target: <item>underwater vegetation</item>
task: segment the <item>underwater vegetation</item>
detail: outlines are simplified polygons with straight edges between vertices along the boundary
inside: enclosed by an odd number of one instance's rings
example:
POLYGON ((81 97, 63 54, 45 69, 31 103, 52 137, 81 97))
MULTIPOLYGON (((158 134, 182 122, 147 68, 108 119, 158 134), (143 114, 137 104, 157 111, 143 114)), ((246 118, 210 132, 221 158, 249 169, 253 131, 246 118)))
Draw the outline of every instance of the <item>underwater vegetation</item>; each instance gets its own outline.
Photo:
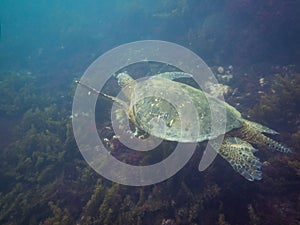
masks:
MULTIPOLYGON (((26 2, 5 1, 1 10, 1 46, 0 65, 1 69, 0 76, 0 138, 0 225, 88 225, 92 224, 107 225, 204 225, 208 224, 223 225, 300 225, 300 72, 288 66, 274 66, 263 71, 259 68, 247 73, 235 64, 244 66, 262 63, 299 63, 300 1, 294 0, 221 0, 177 0, 151 1, 138 0, 130 1, 110 1, 108 8, 107 1, 93 1, 84 1, 88 7, 82 7, 82 1, 72 1, 72 8, 67 1, 56 1, 26 2), (227 162, 218 156, 208 169, 201 173, 197 170, 205 143, 200 143, 193 157, 185 167, 173 177, 161 183, 144 187, 129 187, 110 182, 92 170, 82 157, 73 136, 71 121, 71 107, 75 86, 69 80, 78 75, 98 55, 119 44, 144 39, 160 39, 182 44, 197 53, 211 65, 234 65, 233 75, 228 82, 228 102, 253 120, 276 130, 281 134, 274 138, 292 149, 294 153, 287 155, 262 150, 256 153, 263 162, 263 180, 256 182, 249 182, 233 171, 227 162), (23 71, 13 71, 24 67, 37 72, 23 71), (11 13, 10 8, 18 9, 11 13)), ((164 143, 152 157, 132 152, 120 143, 112 131, 111 124, 102 115, 109 110, 109 103, 105 102, 98 108, 101 119, 98 127, 99 135, 110 149, 113 156, 127 163, 136 164, 158 161, 170 153, 170 143, 164 143)), ((116 84, 104 90, 109 94, 117 93, 116 84)), ((154 75, 158 69, 154 66, 146 75, 154 75)), ((144 74, 144 68, 140 68, 138 74, 144 74)))
POLYGON ((0 73, 0 80, 1 78, 0 87, 0 92, 1 96, 0 103, 0 114, 9 116, 10 115, 14 115, 24 113, 24 111, 33 105, 38 105, 39 103, 37 101, 38 97, 36 92, 33 92, 33 88, 34 90, 36 85, 36 80, 34 76, 29 72, 13 73, 15 72, 8 72, 6 73, 0 73))
POLYGON ((70 153, 73 137, 71 125, 67 111, 58 107, 56 103, 58 98, 61 107, 60 98, 54 95, 50 97, 49 93, 39 94, 28 90, 32 81, 32 77, 21 74, 15 74, 11 73, 7 80, 4 79, 1 84, 9 89, 11 93, 15 93, 6 104, 18 103, 18 108, 10 108, 5 113, 11 116, 21 117, 14 129, 14 139, 1 150, 0 158, 2 163, 0 167, 1 181, 0 189, 1 193, 0 201, 1 209, 0 218, 1 224, 37 224, 36 220, 43 216, 47 212, 48 204, 52 196, 59 195, 63 180, 64 174, 68 176, 73 173, 66 159, 70 153), (15 78, 20 75, 20 80, 15 78), (16 82, 10 82, 15 79, 16 82), (18 96, 21 92, 22 96, 18 96), (23 109, 25 111, 22 116, 23 109))
POLYGON ((300 124, 300 108, 299 104, 300 94, 300 74, 288 75, 275 74, 270 88, 269 93, 262 95, 260 101, 259 105, 254 108, 252 112, 253 116, 254 117, 274 126, 283 129, 283 131, 290 131, 294 132, 299 130, 300 124))
MULTIPOLYGON (((1 181, 0 190, 0 223, 6 225, 14 225, 25 224, 33 225, 68 224, 78 224, 82 225, 95 224, 107 225, 114 224, 168 225, 213 224, 225 225, 236 224, 271 224, 286 224, 297 225, 300 219, 300 198, 298 189, 300 185, 300 158, 299 154, 300 136, 298 119, 299 115, 298 101, 300 86, 299 74, 276 75, 261 97, 258 103, 250 112, 252 118, 261 121, 282 133, 280 140, 295 151, 291 156, 260 151, 262 158, 268 161, 263 164, 263 180, 258 182, 250 183, 231 170, 230 165, 218 157, 215 161, 206 171, 199 173, 197 168, 204 144, 200 145, 189 163, 173 177, 161 183, 143 187, 131 187, 113 183, 96 174, 86 163, 80 154, 73 137, 69 110, 66 106, 70 105, 68 95, 65 100, 45 93, 38 95, 28 95, 22 96, 29 101, 36 102, 43 101, 44 103, 30 108, 26 105, 19 107, 26 112, 16 111, 20 120, 14 130, 15 139, 1 150, 0 158, 2 162, 0 166, 1 181)), ((152 160, 132 153, 125 155, 126 149, 115 140, 107 122, 99 124, 100 134, 106 136, 111 144, 112 154, 127 162, 145 161, 152 160)), ((158 158, 167 152, 169 145, 165 144, 160 151, 156 152, 158 158)), ((24 84, 30 83, 31 77, 24 80, 24 84)), ((72 89, 68 92, 72 97, 72 89)))
MULTIPOLYGON (((285 66, 281 68, 277 68, 277 72, 281 72, 273 75, 274 78, 266 91, 261 97, 258 105, 250 111, 251 116, 257 120, 263 121, 267 124, 274 127, 280 132, 279 139, 291 147, 295 151, 291 157, 284 157, 277 155, 269 155, 268 163, 265 169, 265 175, 264 182, 271 183, 273 188, 272 192, 279 193, 285 192, 289 185, 299 185, 300 171, 300 154, 299 150, 300 146, 300 122, 299 118, 300 114, 299 100, 300 94, 300 76, 299 72, 295 71, 292 66, 285 66), (285 177, 281 175, 285 173, 285 177)), ((265 210, 266 216, 268 215, 270 223, 287 224, 297 224, 297 220, 299 223, 299 215, 297 215, 296 210, 299 210, 299 192, 291 193, 286 193, 285 197, 279 200, 278 197, 271 198, 263 204, 266 208, 265 210), (274 213, 274 209, 281 213, 278 214, 274 213)), ((271 191, 267 186, 263 186, 264 191, 271 191)))

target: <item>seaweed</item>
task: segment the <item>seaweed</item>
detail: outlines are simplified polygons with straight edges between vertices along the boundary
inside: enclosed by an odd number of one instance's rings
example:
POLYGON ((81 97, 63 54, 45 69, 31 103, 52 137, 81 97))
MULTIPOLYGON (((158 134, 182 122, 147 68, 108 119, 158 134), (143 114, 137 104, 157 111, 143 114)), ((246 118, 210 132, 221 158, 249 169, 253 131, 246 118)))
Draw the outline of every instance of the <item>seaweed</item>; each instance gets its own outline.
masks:
POLYGON ((259 218, 256 214, 252 205, 250 203, 248 206, 248 211, 250 222, 251 225, 256 225, 260 224, 260 222, 259 218))
POLYGON ((225 215, 221 213, 220 215, 219 213, 218 224, 219 225, 230 225, 225 219, 225 215))
POLYGON ((13 116, 20 116, 29 109, 33 107, 43 107, 49 104, 51 100, 54 100, 50 96, 42 93, 43 92, 42 87, 39 86, 36 76, 29 72, 22 71, 20 72, 15 72, 11 71, 11 72, 0 73, 0 93, 1 97, 0 102, 0 115, 12 117, 13 116))
MULTIPOLYGON (((270 156, 269 163, 264 166, 264 178, 262 182, 250 184, 234 173, 227 173, 225 164, 219 157, 209 169, 202 173, 197 170, 198 160, 201 155, 199 146, 193 158, 180 172, 171 178, 161 183, 144 187, 129 187, 107 181, 90 168, 80 155, 73 136, 71 122, 69 117, 70 113, 64 106, 68 103, 52 99, 46 103, 16 112, 23 114, 16 128, 15 139, 3 149, 0 156, 3 163, 0 165, 1 179, 6 185, 1 188, 0 199, 0 223, 17 225, 22 224, 39 225, 54 224, 144 224, 219 224, 226 225, 239 223, 248 224, 269 224, 273 222, 286 220, 292 224, 299 218, 297 199, 300 169, 298 149, 300 145, 300 134, 297 123, 298 114, 296 101, 299 96, 299 76, 288 75, 284 76, 277 75, 276 79, 270 87, 270 91, 265 93, 256 107, 252 112, 252 117, 282 131, 285 138, 295 150, 293 157, 276 154, 270 156), (287 126, 283 121, 290 121, 287 126), (282 210, 280 214, 275 210, 282 210), (234 206, 233 201, 239 204, 234 206)), ((160 159, 167 157, 170 145, 164 143, 153 157, 160 159)), ((121 155, 129 161, 133 161, 132 155, 123 153, 125 147, 117 143, 112 153, 121 155)), ((148 158, 139 155, 138 161, 149 162, 148 158)), ((50 96, 44 93, 37 102, 50 96)))
POLYGON ((20 77, 14 74, 1 83, 3 88, 12 87, 11 93, 13 93, 11 101, 4 104, 15 104, 19 107, 12 110, 8 107, 9 111, 2 111, 5 115, 16 116, 22 115, 19 123, 14 129, 15 138, 1 151, 0 159, 3 162, 0 167, 2 182, 0 198, 0 224, 37 224, 48 217, 51 218, 44 222, 47 224, 54 224, 54 220, 61 221, 66 225, 68 220, 62 215, 73 214, 76 209, 72 208, 72 199, 80 203, 79 198, 73 190, 76 184, 76 189, 80 190, 81 186, 75 182, 78 178, 80 174, 69 169, 75 165, 80 166, 79 162, 75 160, 75 164, 73 162, 75 153, 70 147, 75 144, 70 131, 70 121, 67 110, 59 108, 55 102, 56 95, 50 97, 49 93, 37 94, 36 89, 31 85, 35 84, 31 76, 24 76, 20 77), (49 201, 57 202, 49 207, 47 205, 49 201), (51 210, 59 216, 51 217, 51 210), (58 204, 63 205, 63 211, 58 208, 58 204), (67 200, 61 197, 66 196, 67 200), (39 104, 40 100, 44 103, 39 104))
POLYGON ((251 112, 252 117, 259 120, 263 121, 272 127, 276 127, 283 131, 288 131, 293 132, 297 131, 300 125, 300 110, 299 106, 300 92, 300 74, 288 75, 284 75, 276 74, 270 88, 269 92, 262 95, 259 103, 251 112))
POLYGON ((67 208, 62 209, 60 208, 51 201, 48 204, 52 212, 53 216, 48 218, 44 221, 38 224, 41 225, 58 225, 62 224, 66 225, 70 225, 74 224, 74 222, 67 208))

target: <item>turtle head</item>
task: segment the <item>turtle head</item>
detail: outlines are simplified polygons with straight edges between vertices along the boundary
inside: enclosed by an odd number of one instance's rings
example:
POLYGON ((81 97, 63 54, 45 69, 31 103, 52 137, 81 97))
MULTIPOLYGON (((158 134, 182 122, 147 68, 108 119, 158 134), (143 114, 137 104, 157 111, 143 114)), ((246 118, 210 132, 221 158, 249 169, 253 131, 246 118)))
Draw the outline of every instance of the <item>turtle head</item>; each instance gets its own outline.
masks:
POLYGON ((123 73, 116 74, 115 76, 118 81, 119 86, 123 88, 124 87, 133 82, 134 82, 134 80, 130 75, 125 72, 121 72, 123 73))

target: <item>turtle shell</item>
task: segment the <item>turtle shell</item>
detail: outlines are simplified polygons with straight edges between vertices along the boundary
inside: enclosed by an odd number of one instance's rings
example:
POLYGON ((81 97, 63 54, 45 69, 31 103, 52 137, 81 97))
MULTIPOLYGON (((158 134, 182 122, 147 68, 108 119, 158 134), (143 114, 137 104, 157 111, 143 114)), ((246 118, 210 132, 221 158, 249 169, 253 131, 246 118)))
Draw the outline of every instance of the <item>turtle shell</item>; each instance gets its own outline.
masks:
POLYGON ((152 135, 166 140, 182 142, 200 142, 213 139, 234 129, 242 126, 243 120, 239 112, 234 108, 225 102, 213 97, 199 89, 193 87, 186 84, 163 78, 162 76, 154 76, 149 79, 137 82, 135 87, 131 94, 129 110, 137 127, 142 130, 152 135), (214 116, 212 118, 212 112, 214 116))

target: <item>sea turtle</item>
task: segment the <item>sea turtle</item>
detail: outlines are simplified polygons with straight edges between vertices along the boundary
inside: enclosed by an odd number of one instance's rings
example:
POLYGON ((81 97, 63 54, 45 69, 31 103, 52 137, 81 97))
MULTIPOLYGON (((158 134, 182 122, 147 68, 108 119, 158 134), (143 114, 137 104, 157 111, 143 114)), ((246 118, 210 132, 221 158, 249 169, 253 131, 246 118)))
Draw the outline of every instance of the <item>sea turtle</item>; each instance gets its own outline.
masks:
MULTIPOLYGON (((180 82, 174 81, 178 78, 192 77, 192 75, 182 72, 167 72, 158 74, 140 82, 135 81, 128 73, 120 73, 115 76, 127 99, 128 103, 124 100, 98 92, 100 94, 118 103, 137 129, 154 136, 165 140, 181 142, 201 142, 218 138, 218 136, 226 134, 218 152, 236 171, 250 181, 262 179, 261 162, 253 153, 258 150, 251 145, 252 143, 259 148, 266 148, 287 153, 291 153, 290 149, 264 135, 263 133, 272 134, 278 134, 277 132, 260 124, 243 119, 239 111, 225 102, 218 99, 206 93, 201 90, 180 82), (217 115, 224 108, 226 113, 225 117, 226 121, 225 129, 212 133, 211 116, 209 103, 213 103, 217 115), (198 131, 189 128, 194 126, 193 119, 188 115, 184 115, 184 121, 181 120, 181 116, 176 107, 185 108, 192 104, 196 111, 198 123, 198 131), (162 96, 173 96, 173 102, 168 101, 162 96), (182 102, 182 96, 186 96, 189 100, 182 102), (179 105, 174 106, 175 102, 181 97, 179 105)), ((216 121, 217 125, 223 121, 216 121)), ((186 110, 184 113, 190 113, 186 110)), ((90 89, 87 85, 82 84, 90 89)))

